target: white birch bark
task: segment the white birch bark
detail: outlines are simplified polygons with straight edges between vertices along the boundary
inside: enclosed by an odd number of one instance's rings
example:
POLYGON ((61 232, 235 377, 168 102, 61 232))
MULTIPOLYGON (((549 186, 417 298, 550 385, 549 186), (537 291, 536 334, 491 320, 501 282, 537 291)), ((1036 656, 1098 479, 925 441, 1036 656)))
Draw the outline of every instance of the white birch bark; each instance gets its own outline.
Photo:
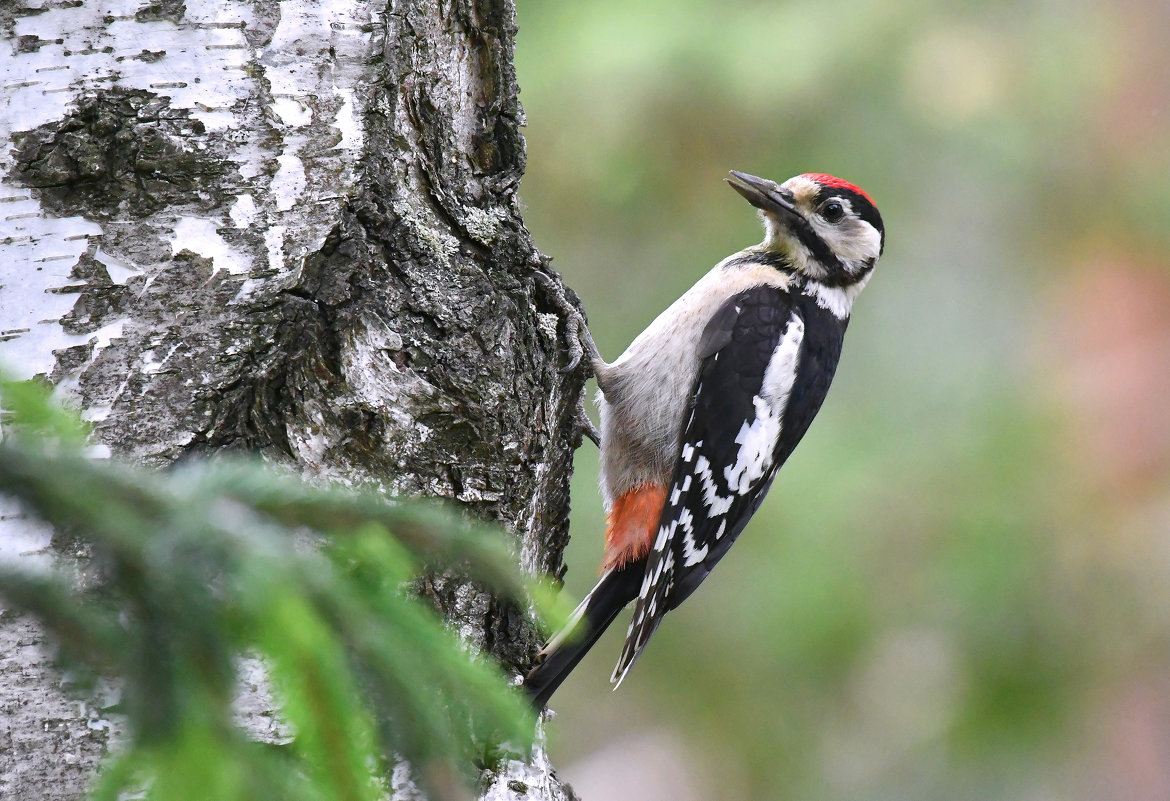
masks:
MULTIPOLYGON (((516 192, 525 161, 513 64, 514 10, 510 2, 343 0, 0 0, 0 366, 18 377, 43 376, 95 426, 94 454, 128 457, 153 466, 228 448, 256 452, 336 480, 450 498, 514 531, 527 569, 556 571, 567 534, 568 486, 581 378, 558 374, 557 316, 531 277, 544 264, 520 219, 516 192)), ((33 621, 8 612, 0 620, 0 798, 74 798, 81 793, 117 722, 64 694, 33 621)), ((524 618, 469 586, 439 577, 427 590, 473 643, 520 667, 534 653, 534 635, 524 618)), ((51 534, 1 507, 0 558, 49 558, 51 534)), ((566 791, 540 763, 493 779, 490 798, 564 798, 566 791)))

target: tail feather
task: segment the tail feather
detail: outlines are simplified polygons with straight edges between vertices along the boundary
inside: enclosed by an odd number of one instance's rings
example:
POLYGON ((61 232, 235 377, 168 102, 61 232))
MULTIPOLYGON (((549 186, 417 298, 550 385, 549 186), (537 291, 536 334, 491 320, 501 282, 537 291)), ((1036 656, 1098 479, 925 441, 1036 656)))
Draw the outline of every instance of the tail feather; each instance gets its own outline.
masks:
POLYGON ((654 633, 668 610, 669 599, 674 586, 674 556, 664 538, 664 547, 655 549, 648 555, 645 570, 624 646, 611 677, 615 689, 620 685, 654 633))
POLYGON ((527 675, 524 686, 537 710, 544 708, 555 691, 624 608, 638 596, 645 565, 645 559, 606 572, 598 583, 577 608, 566 627, 551 639, 542 652, 542 659, 527 675))

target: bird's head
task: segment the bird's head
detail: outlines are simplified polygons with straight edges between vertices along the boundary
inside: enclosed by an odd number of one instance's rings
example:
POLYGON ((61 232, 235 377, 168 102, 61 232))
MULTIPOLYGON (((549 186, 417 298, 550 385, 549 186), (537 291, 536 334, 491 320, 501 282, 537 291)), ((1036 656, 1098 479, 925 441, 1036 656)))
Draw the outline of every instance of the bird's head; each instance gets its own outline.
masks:
POLYGON ((784 257, 796 271, 828 286, 849 287, 866 282, 884 247, 884 228, 880 214, 868 194, 854 185, 829 175, 809 173, 795 176, 782 184, 733 170, 727 183, 758 209, 766 230, 766 237, 760 248, 784 257))

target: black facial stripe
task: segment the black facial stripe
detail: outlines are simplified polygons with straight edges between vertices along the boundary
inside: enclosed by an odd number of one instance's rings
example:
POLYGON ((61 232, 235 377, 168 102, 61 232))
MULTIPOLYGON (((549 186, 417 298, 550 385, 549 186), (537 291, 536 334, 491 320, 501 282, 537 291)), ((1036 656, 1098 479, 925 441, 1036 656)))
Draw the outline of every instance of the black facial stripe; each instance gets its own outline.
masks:
POLYGON ((791 267, 789 260, 781 254, 760 250, 742 254, 728 261, 725 266, 729 268, 751 264, 760 264, 779 269, 786 269, 791 267))
MULTIPOLYGON (((843 286, 852 282, 846 273, 844 265, 828 245, 804 220, 800 219, 792 224, 790 229, 818 263, 822 266, 828 275, 821 282, 830 286, 843 286)), ((726 267, 732 267, 755 263, 767 265, 788 272, 791 268, 791 261, 783 255, 767 251, 752 251, 728 261, 726 267)))
POLYGON ((824 240, 806 223, 806 222, 802 221, 793 226, 793 231, 802 244, 807 248, 812 257, 828 271, 830 277, 844 273, 844 265, 824 240))
MULTIPOLYGON (((791 229, 801 243, 807 248, 811 255, 824 269, 826 275, 817 279, 821 283, 827 286, 838 287, 851 284, 856 279, 846 272, 844 265, 827 244, 803 220, 794 224, 791 229)), ((725 267, 730 268, 751 264, 759 264, 766 265, 785 272, 791 272, 792 267, 790 259, 784 255, 768 251, 760 250, 747 252, 726 262, 725 267)))

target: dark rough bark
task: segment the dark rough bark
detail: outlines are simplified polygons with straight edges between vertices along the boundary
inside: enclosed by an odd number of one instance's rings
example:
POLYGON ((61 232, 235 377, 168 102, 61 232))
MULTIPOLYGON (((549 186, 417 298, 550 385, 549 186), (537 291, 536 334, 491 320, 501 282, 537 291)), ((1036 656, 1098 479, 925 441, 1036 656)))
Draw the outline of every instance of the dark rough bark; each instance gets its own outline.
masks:
MULTIPOLYGON (((326 10, 301 0, 154 2, 106 15, 73 1, 19 0, 0 11, 0 37, 13 53, 10 70, 30 77, 10 97, 47 88, 35 59, 58 58, 65 73, 52 110, 33 106, 0 127, 12 150, 1 162, 0 201, 13 211, 0 238, 0 279, 9 298, 23 292, 31 312, 0 306, 0 356, 26 375, 43 374, 82 409, 111 453, 161 467, 185 457, 235 450, 254 452, 331 480, 451 499, 514 532, 525 568, 557 573, 567 533, 568 495, 581 376, 557 373, 564 351, 554 307, 531 276, 547 266, 521 221, 516 194, 525 159, 513 65, 514 9, 510 2, 350 1, 326 10), (108 74, 69 72, 81 47, 110 63, 108 74), (143 30, 145 47, 124 47, 126 28, 143 30), (209 105, 208 94, 225 73, 221 103, 209 105)), ((35 627, 10 615, 3 622, 8 644, 28 646, 27 659, 1 661, 0 734, 0 796, 71 799, 104 745, 106 732, 53 688, 35 627), (27 679, 67 710, 59 737, 47 736, 38 712, 13 695, 27 679), (50 756, 38 769, 26 760, 62 748, 76 750, 75 771, 50 756)), ((440 576, 425 584, 430 598, 475 645, 520 668, 533 655, 537 639, 525 617, 456 577, 440 576)), ((546 767, 535 769, 545 787, 515 797, 552 798, 563 792, 546 767)), ((9 520, 9 536, 37 542, 38 533, 9 520)))

